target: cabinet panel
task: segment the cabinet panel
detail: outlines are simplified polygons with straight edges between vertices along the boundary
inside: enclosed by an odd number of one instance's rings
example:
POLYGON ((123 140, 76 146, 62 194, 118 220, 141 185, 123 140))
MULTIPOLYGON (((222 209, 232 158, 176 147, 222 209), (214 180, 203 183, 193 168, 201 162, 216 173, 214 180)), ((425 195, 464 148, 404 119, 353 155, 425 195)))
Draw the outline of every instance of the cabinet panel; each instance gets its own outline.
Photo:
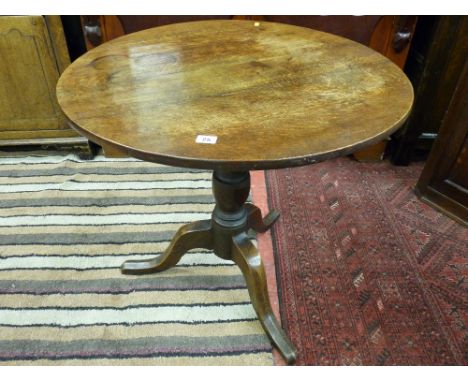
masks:
POLYGON ((463 224, 468 226, 468 126, 466 122, 468 118, 468 64, 465 58, 465 65, 459 79, 441 128, 416 187, 417 194, 425 201, 463 224))
POLYGON ((70 128, 56 100, 55 87, 61 73, 70 62, 61 22, 59 16, 0 16, 0 146, 35 145, 42 145, 44 140, 51 144, 64 145, 68 143, 76 145, 79 139, 85 150, 90 151, 88 141, 70 128))
MULTIPOLYGON (((456 185, 457 189, 458 189, 464 193, 464 195, 468 195, 468 165, 468 136, 465 136, 464 142, 459 154, 454 162, 449 174, 447 180, 451 185, 456 185)), ((464 106, 468 109, 468 104, 464 106)))
MULTIPOLYGON (((2 143, 2 141, 8 142, 13 141, 17 142, 24 139, 24 142, 18 142, 22 144, 27 145, 35 144, 34 140, 40 140, 46 138, 72 138, 77 137, 82 138, 75 131, 71 129, 65 130, 60 130, 54 129, 48 130, 45 128, 40 130, 40 137, 38 137, 38 130, 36 129, 16 131, 0 131, 0 146, 8 146, 2 143)), ((38 144, 42 144, 39 141, 38 144)))
MULTIPOLYGON (((46 28, 43 18, 39 16, 31 17, 7 17, 0 17, 0 68, 0 81, 2 85, 0 89, 0 119, 5 120, 19 120, 40 119, 45 117, 56 116, 58 111, 58 106, 55 100, 54 86, 58 78, 58 74, 50 44, 44 32, 46 28)), ((58 128, 57 124, 50 128, 58 128)))

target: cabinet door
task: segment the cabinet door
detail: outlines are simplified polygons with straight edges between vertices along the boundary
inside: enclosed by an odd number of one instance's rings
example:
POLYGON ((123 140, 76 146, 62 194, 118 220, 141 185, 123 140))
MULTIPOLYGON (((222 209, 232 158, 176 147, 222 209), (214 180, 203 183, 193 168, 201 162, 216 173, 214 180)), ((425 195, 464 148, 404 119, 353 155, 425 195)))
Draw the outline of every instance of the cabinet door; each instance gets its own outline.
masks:
POLYGON ((441 127, 464 65, 468 56, 468 18, 464 16, 425 16, 421 21, 421 29, 416 30, 416 47, 411 53, 406 70, 413 84, 415 93, 415 99, 412 111, 408 119, 400 130, 395 134, 393 144, 392 163, 398 165, 407 165, 413 158, 417 148, 430 148, 441 127))
POLYGON ((44 17, 40 16, 0 16, 0 141, 13 140, 64 137, 77 137, 76 133, 68 128, 64 117, 60 110, 55 94, 55 87, 60 74, 49 32, 44 17))
POLYGON ((416 187, 417 194, 425 201, 468 227, 468 103, 468 64, 465 59, 464 69, 460 77, 454 94, 451 101, 438 136, 416 187))

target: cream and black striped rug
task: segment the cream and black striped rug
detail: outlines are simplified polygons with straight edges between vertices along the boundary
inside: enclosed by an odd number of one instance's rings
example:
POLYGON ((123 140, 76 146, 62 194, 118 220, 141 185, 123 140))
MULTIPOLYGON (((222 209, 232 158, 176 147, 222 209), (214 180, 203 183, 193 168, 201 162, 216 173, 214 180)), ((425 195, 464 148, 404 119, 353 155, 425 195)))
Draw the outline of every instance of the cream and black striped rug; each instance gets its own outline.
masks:
POLYGON ((220 259, 210 252, 195 249, 185 256, 177 267, 158 274, 141 276, 121 275, 119 267, 124 260, 150 258, 161 252, 180 225, 194 220, 209 218, 213 205, 210 172, 169 167, 128 159, 109 159, 99 156, 91 161, 83 161, 72 155, 37 155, 0 157, 0 364, 124 365, 269 365, 273 363, 270 344, 254 312, 240 270, 231 262, 220 259))

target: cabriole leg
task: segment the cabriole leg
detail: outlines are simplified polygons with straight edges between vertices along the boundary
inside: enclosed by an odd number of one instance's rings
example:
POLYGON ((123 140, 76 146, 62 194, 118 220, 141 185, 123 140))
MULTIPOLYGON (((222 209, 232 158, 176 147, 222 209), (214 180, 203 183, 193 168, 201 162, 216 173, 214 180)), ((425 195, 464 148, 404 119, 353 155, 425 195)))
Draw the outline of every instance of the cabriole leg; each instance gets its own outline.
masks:
POLYGON ((264 329, 283 356, 289 365, 296 360, 296 353, 294 347, 284 332, 273 314, 269 299, 265 272, 261 258, 256 248, 248 238, 245 233, 241 233, 233 237, 232 257, 243 273, 254 308, 264 329))
POLYGON ((211 220, 204 220, 195 222, 182 226, 175 235, 165 252, 158 256, 149 260, 133 261, 127 261, 122 264, 121 269, 122 273, 127 274, 143 274, 157 272, 164 270, 176 265, 184 254, 191 249, 198 248, 213 249, 213 244, 211 226, 211 220))

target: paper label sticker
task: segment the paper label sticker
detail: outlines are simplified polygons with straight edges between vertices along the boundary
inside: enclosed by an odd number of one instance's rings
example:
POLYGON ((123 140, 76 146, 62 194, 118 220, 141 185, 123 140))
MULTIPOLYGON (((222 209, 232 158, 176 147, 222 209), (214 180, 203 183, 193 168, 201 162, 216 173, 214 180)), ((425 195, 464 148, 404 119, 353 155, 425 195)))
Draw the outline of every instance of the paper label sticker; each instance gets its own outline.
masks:
POLYGON ((198 135, 196 138, 196 143, 205 144, 216 144, 218 136, 200 135, 198 135))

